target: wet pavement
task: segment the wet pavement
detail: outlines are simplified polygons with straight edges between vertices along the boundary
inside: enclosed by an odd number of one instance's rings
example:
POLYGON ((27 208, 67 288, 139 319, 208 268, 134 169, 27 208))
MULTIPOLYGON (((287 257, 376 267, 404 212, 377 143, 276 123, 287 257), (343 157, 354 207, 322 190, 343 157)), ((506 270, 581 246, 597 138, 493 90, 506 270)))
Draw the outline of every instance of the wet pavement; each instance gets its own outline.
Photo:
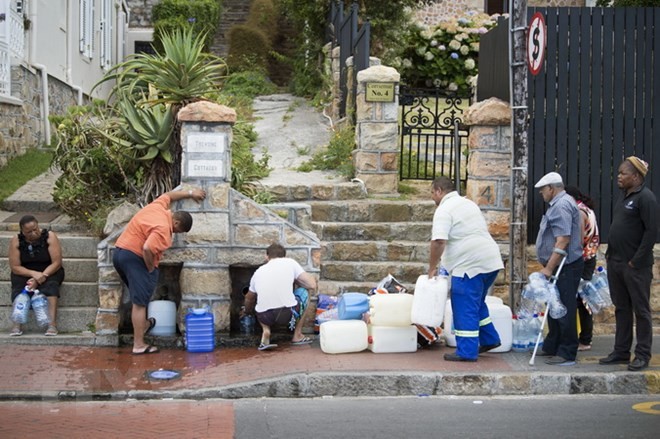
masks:
POLYGON ((428 395, 566 394, 589 393, 620 394, 660 394, 660 357, 657 353, 649 368, 642 372, 629 372, 625 365, 605 366, 598 364, 598 359, 608 354, 613 344, 612 336, 595 337, 592 351, 580 353, 576 366, 549 366, 537 357, 534 367, 529 365, 530 354, 512 352, 481 355, 477 363, 444 362, 442 355, 454 349, 440 344, 413 353, 391 354, 377 354, 367 351, 357 353, 329 355, 322 352, 317 340, 310 345, 294 346, 285 341, 276 350, 260 352, 254 347, 220 347, 209 353, 191 353, 179 348, 162 348, 161 353, 137 356, 132 354, 130 346, 110 347, 45 346, 5 344, 1 346, 0 371, 0 399, 53 400, 102 400, 179 398, 196 399, 214 398, 275 397, 365 396, 428 395), (172 380, 153 379, 149 373, 160 369, 177 371, 180 375, 172 380))

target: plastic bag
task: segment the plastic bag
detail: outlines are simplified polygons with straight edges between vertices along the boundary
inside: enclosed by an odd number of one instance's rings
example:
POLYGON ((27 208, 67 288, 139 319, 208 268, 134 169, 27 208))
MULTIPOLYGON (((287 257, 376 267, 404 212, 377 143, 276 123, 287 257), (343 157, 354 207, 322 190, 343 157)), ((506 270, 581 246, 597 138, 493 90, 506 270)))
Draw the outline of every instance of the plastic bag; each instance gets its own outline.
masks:
POLYGON ((407 289, 390 274, 389 274, 380 281, 376 288, 377 290, 382 289, 386 290, 389 294, 404 293, 408 293, 407 289))

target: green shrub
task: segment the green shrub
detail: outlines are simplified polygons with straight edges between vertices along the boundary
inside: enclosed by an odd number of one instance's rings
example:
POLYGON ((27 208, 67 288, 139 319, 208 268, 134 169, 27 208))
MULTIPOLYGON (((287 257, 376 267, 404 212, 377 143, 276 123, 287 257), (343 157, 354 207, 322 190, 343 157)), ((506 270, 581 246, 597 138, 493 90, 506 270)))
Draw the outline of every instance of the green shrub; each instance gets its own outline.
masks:
POLYGON ((250 70, 266 72, 268 67, 268 58, 271 46, 267 36, 260 30, 247 25, 236 25, 230 29, 228 38, 229 44, 227 63, 231 72, 244 71, 250 70))
POLYGON ((11 158, 5 165, 0 168, 0 202, 3 201, 31 179, 36 177, 47 171, 50 166, 52 158, 52 150, 39 150, 33 147, 21 155, 11 158))
POLYGON ((229 95, 238 95, 253 98, 262 95, 272 94, 277 92, 277 88, 266 76, 263 72, 257 71, 244 71, 230 74, 225 81, 222 88, 222 93, 229 95))
POLYGON ((231 187, 248 196, 253 197, 258 192, 250 183, 269 175, 270 169, 268 165, 270 156, 265 153, 259 161, 255 160, 252 150, 256 143, 257 138, 257 134, 254 130, 254 126, 244 121, 238 121, 233 128, 233 139, 231 147, 232 154, 231 187))
POLYGON ((310 168, 318 170, 333 170, 347 178, 352 178, 355 172, 352 161, 352 154, 355 147, 355 127, 351 125, 347 125, 334 133, 327 147, 315 153, 312 159, 302 164, 298 169, 302 172, 307 172, 311 170, 310 168))
POLYGON ((220 15, 220 2, 217 0, 164 0, 153 6, 154 37, 153 46, 157 51, 162 52, 162 36, 166 33, 170 34, 177 30, 183 30, 189 28, 193 29, 194 35, 205 34, 204 47, 208 51, 213 41, 220 15))
POLYGON ((250 9, 246 25, 262 31, 268 38, 271 44, 274 43, 278 34, 278 11, 272 0, 253 0, 250 9))

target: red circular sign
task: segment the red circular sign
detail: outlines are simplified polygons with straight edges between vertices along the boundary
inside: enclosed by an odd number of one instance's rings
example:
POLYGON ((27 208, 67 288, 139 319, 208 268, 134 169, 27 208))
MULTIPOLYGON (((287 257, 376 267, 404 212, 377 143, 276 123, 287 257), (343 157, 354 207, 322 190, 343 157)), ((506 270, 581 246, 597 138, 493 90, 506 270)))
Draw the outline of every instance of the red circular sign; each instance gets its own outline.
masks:
POLYGON ((536 12, 531 18, 527 36, 527 58, 529 69, 532 75, 536 75, 540 72, 545 56, 547 36, 547 29, 543 15, 540 12, 536 12))

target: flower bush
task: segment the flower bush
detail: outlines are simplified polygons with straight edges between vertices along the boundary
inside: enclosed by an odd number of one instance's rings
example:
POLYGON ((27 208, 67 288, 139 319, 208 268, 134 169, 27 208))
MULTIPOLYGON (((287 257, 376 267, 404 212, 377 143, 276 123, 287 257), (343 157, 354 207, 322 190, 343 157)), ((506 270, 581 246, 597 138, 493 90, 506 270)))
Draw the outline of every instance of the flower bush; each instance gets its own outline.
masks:
POLYGON ((473 11, 467 13, 464 17, 456 18, 441 22, 432 28, 415 26, 409 30, 404 41, 403 50, 394 61, 394 67, 398 68, 401 74, 403 82, 410 86, 423 87, 435 87, 444 88, 451 91, 468 91, 472 86, 478 72, 478 57, 480 37, 496 24, 498 14, 491 16, 473 11))

